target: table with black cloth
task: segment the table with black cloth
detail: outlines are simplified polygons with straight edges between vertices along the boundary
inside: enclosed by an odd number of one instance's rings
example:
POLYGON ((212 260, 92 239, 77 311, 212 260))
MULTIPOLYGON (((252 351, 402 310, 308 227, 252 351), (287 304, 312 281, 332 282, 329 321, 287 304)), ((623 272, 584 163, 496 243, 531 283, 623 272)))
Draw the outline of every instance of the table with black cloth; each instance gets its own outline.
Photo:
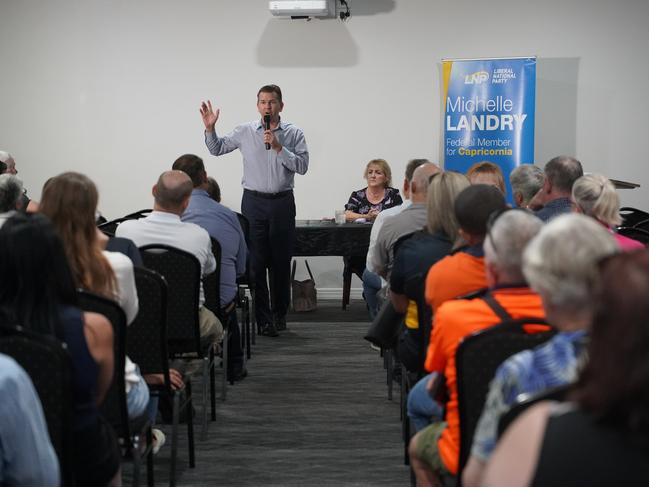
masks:
POLYGON ((365 259, 369 245, 369 241, 372 224, 368 223, 351 223, 337 224, 333 221, 323 220, 296 220, 295 241, 293 256, 343 256, 345 263, 343 274, 343 299, 342 306, 344 310, 349 303, 351 282, 351 275, 357 270, 348 265, 351 257, 365 259))

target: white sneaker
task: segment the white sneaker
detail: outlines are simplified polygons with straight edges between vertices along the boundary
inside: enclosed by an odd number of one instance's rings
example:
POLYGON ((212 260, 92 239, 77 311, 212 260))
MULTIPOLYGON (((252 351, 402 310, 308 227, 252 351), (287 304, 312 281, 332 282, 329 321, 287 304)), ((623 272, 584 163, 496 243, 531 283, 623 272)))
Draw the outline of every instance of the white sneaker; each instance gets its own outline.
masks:
POLYGON ((154 455, 157 454, 166 441, 166 437, 162 431, 156 428, 152 429, 153 445, 152 450, 154 455))

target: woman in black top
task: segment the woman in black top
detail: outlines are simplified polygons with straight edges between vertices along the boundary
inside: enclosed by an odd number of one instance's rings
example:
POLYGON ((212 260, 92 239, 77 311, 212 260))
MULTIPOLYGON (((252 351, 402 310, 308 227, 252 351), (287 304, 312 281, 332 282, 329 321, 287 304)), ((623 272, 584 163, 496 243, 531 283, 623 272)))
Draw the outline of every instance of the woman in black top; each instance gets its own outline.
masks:
POLYGON ((391 182, 391 171, 387 161, 380 159, 374 159, 369 162, 365 169, 364 176, 369 186, 353 192, 345 206, 345 214, 347 221, 353 221, 360 218, 370 221, 374 220, 382 210, 396 206, 401 205, 403 201, 399 193, 399 190, 390 186, 391 182))

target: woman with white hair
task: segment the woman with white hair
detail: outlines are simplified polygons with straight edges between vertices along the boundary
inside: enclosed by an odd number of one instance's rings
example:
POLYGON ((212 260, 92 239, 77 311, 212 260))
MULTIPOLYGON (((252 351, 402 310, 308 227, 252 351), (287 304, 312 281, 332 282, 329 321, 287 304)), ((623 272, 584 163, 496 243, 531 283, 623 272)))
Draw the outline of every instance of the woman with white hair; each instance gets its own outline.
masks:
POLYGON ((602 174, 587 174, 576 180, 573 186, 571 199, 574 211, 591 217, 607 227, 614 236, 621 250, 628 251, 645 248, 644 244, 638 241, 614 232, 614 228, 623 222, 619 212, 620 204, 619 197, 612 182, 602 174))
MULTIPOLYGON (((10 153, 0 150, 0 174, 18 175, 18 172, 14 158, 10 153)), ((38 202, 30 199, 27 195, 26 189, 22 192, 20 210, 22 211, 32 213, 38 211, 38 202)))

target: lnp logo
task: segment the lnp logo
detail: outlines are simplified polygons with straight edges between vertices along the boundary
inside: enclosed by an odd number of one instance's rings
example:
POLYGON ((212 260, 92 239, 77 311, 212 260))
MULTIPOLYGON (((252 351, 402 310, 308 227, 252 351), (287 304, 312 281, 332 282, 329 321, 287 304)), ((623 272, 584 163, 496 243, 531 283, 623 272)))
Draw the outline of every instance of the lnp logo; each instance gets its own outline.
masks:
POLYGON ((464 84, 480 84, 488 80, 489 76, 488 72, 484 71, 479 71, 469 74, 465 75, 465 79, 464 84))

